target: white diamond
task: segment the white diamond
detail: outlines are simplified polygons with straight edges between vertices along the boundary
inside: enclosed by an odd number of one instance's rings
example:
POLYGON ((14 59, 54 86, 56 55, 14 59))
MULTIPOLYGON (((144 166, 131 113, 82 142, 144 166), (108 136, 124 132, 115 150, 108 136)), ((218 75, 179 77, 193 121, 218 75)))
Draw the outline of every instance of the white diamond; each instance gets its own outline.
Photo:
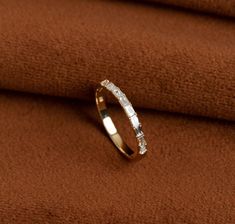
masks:
POLYGON ((138 139, 139 143, 139 147, 140 151, 139 152, 140 154, 144 154, 147 150, 146 146, 147 144, 144 138, 145 137, 142 137, 138 139))
POLYGON ((115 88, 114 88, 112 92, 113 92, 114 95, 118 98, 124 95, 124 93, 117 87, 115 88))
POLYGON ((130 104, 129 100, 127 99, 125 95, 123 95, 119 100, 121 105, 124 107, 130 104))
POLYGON ((107 80, 103 80, 101 83, 102 86, 106 86, 109 82, 109 80, 105 79, 107 80))
POLYGON ((139 154, 143 155, 144 154, 147 152, 147 148, 144 146, 145 147, 140 147, 140 149, 139 154))
POLYGON ((134 129, 136 134, 136 137, 139 138, 143 136, 144 136, 144 134, 141 127, 141 125, 140 123, 138 127, 134 129))
POLYGON ((115 88, 115 85, 111 82, 109 82, 106 86, 107 89, 111 91, 115 88))
POLYGON ((145 141, 144 137, 140 137, 139 139, 138 137, 139 142, 139 146, 143 146, 147 145, 146 141, 145 141))
POLYGON ((140 123, 138 118, 135 114, 134 116, 130 117, 131 122, 133 127, 136 129, 139 127, 140 123))
POLYGON ((133 117, 131 116, 135 115, 135 112, 132 106, 130 105, 126 105, 128 106, 124 106, 124 109, 128 117, 133 117))

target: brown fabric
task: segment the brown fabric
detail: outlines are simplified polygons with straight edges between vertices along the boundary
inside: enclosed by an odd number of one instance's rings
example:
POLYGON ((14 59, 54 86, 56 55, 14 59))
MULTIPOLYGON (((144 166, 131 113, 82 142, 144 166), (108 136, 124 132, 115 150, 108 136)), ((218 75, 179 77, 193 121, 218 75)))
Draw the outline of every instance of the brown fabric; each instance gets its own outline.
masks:
MULTIPOLYGON (((149 145, 148 155, 139 162, 128 162, 119 155, 112 144, 104 134, 96 115, 95 107, 80 102, 0 92, 0 98, 0 222, 4 223, 137 223, 155 223, 166 224, 170 223, 217 224, 235 224, 234 208, 235 204, 234 190, 235 182, 235 128, 233 123, 223 121, 209 120, 151 111, 139 111, 149 145)), ((119 117, 120 110, 116 108, 113 118, 119 117)), ((120 116, 120 121, 125 123, 124 116, 120 116)))
MULTIPOLYGON (((100 80, 108 78, 124 89, 134 105, 148 108, 215 117, 234 120, 235 116, 235 56, 235 31, 233 22, 169 9, 148 4, 121 1, 99 0, 40 0, 0 1, 0 88, 86 99, 93 103, 89 104, 74 99, 46 97, 1 91, 0 100, 0 223, 126 223, 155 223, 231 224, 235 222, 234 208, 235 204, 234 188, 235 184, 235 127, 233 121, 219 121, 151 110, 140 110, 139 114, 145 132, 149 150, 147 157, 140 161, 130 163, 120 156, 106 136, 95 111, 93 89, 100 80)), ((119 127, 126 136, 131 136, 127 120, 118 106, 113 112, 114 121, 120 119, 119 127)), ((132 145, 135 139, 130 137, 127 141, 132 145)))
POLYGON ((124 89, 134 105, 142 107, 166 111, 170 111, 235 120, 235 23, 231 21, 218 19, 145 4, 123 1, 87 0, 41 0, 37 1, 27 0, 0 1, 0 88, 47 94, 66 96, 93 101, 93 89, 100 80, 108 78, 124 89))
POLYGON ((154 2, 158 2, 170 5, 179 6, 184 8, 196 10, 204 12, 214 13, 218 15, 228 16, 233 17, 235 16, 235 0, 185 0, 146 0, 144 1, 154 2))

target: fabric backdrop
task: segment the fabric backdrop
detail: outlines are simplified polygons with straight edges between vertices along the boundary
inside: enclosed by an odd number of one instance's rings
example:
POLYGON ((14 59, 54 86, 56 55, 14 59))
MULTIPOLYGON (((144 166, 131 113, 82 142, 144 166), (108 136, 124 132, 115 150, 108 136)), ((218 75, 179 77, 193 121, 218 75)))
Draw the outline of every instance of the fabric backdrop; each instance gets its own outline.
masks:
POLYGON ((26 0, 20 1, 11 0, 0 2, 0 88, 47 94, 73 97, 94 101, 94 89, 98 82, 107 78, 123 88, 135 106, 163 110, 235 120, 235 23, 229 20, 215 18, 204 15, 198 15, 177 10, 140 3, 117 1, 93 0, 89 1, 45 0, 36 1, 26 0))
MULTIPOLYGON (((198 13, 141 1, 87 0, 0 0, 0 177, 0 224, 58 223, 111 224, 235 224, 235 124, 235 22, 231 19, 198 13), (129 162, 119 155, 105 133, 97 114, 94 101, 94 89, 99 81, 107 78, 122 88, 135 106, 142 124, 148 145, 148 153, 142 160, 129 162)), ((117 122, 119 130, 130 145, 136 140, 120 106, 112 105, 113 119, 117 122)))
POLYGON ((235 1, 233 0, 146 0, 144 1, 160 2, 165 4, 183 7, 183 8, 195 10, 203 12, 212 13, 214 14, 226 16, 233 17, 235 16, 235 1))
MULTIPOLYGON (((234 189, 235 183, 235 126, 230 122, 220 121, 145 110, 138 111, 141 119, 148 143, 148 154, 142 160, 135 162, 128 162, 116 152, 115 148, 104 133, 103 127, 99 123, 99 119, 94 105, 87 105, 81 102, 1 92, 0 97, 0 200, 0 223, 6 224, 19 223, 27 224, 40 223, 66 224, 71 223, 134 224, 235 224, 235 205, 234 189)), ((113 112, 113 119, 119 119, 122 124, 128 120, 122 115, 121 110, 118 106, 113 112)))

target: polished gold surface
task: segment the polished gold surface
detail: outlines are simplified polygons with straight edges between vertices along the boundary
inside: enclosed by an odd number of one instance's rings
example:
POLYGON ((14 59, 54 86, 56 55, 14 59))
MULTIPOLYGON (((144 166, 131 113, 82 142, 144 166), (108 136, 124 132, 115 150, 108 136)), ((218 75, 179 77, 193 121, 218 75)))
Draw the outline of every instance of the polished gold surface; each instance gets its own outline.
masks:
MULTIPOLYGON (((96 103, 99 114, 102 120, 104 126, 110 138, 114 144, 118 149, 126 158, 131 159, 139 157, 140 157, 144 156, 140 154, 138 148, 138 140, 136 150, 132 150, 123 140, 119 133, 108 112, 108 111, 105 100, 105 95, 108 90, 105 87, 101 86, 97 88, 96 93, 96 103)), ((132 137, 135 137, 134 133, 132 137)), ((126 125, 131 125, 127 123, 126 125)))

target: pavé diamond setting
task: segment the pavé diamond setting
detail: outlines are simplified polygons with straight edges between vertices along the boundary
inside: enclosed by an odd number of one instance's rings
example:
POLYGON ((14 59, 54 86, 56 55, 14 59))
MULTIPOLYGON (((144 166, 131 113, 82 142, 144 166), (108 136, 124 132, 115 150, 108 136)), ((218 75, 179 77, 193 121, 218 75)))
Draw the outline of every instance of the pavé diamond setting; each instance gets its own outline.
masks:
POLYGON ((122 152, 128 157, 132 157, 132 154, 127 151, 130 150, 122 140, 115 127, 115 126, 112 121, 107 112, 106 104, 103 102, 104 100, 101 93, 103 89, 105 89, 111 92, 117 99, 127 115, 134 130, 136 137, 138 145, 138 154, 140 155, 144 155, 147 151, 147 145, 142 128, 141 124, 139 121, 137 114, 134 109, 132 105, 124 93, 113 83, 106 79, 107 80, 104 80, 100 83, 101 87, 97 89, 96 93, 96 97, 97 107, 101 117, 103 121, 103 123, 109 135, 110 136, 114 143, 120 150, 122 152), (105 121, 107 124, 107 119, 110 123, 105 125, 105 121), (123 149, 126 147, 128 149, 127 150, 123 149), (112 132, 110 131, 111 129, 110 127, 112 127, 112 132))

